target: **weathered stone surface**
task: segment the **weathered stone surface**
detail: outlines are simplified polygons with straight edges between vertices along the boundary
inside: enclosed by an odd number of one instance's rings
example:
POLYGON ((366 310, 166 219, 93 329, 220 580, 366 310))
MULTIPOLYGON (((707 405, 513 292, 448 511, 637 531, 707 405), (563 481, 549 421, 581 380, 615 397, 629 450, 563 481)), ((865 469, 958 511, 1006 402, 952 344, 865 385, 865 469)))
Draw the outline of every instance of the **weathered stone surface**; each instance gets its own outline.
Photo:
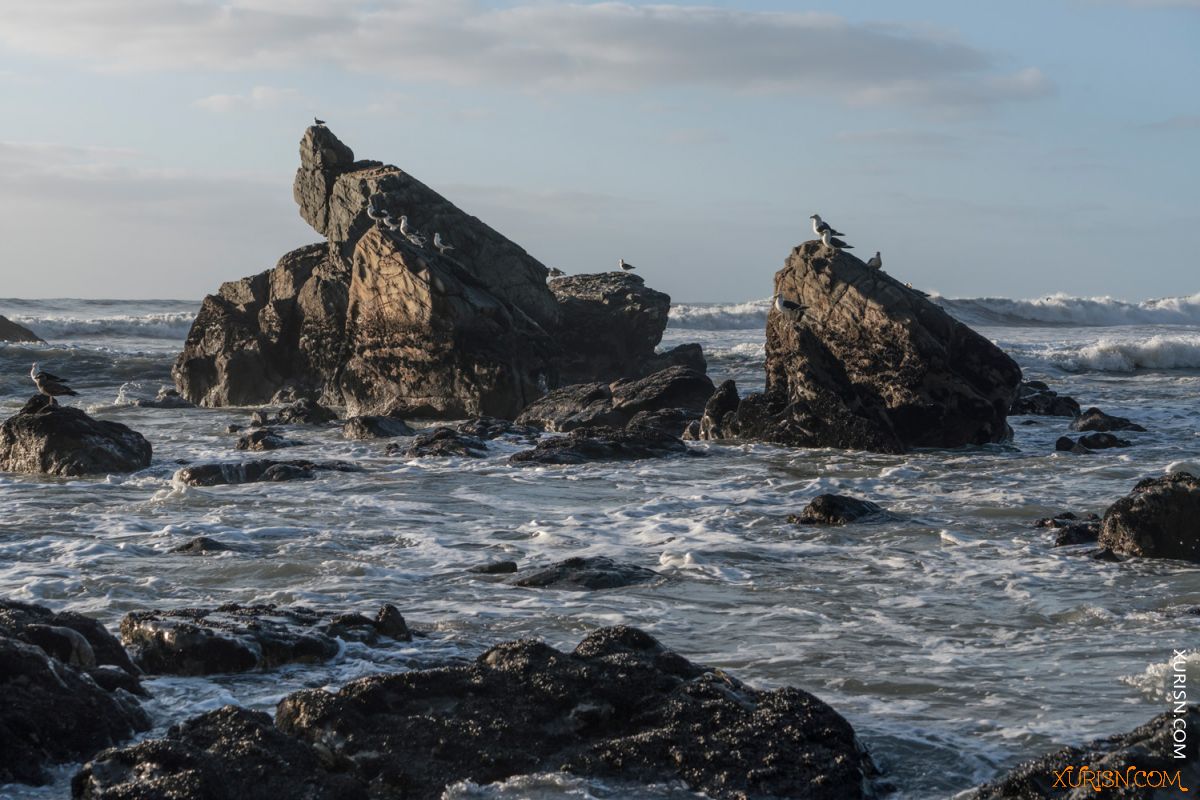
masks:
POLYGON ((1145 428, 1126 418, 1109 415, 1094 406, 1084 412, 1071 423, 1072 430, 1079 431, 1088 431, 1107 432, 1117 430, 1125 430, 1139 432, 1146 432, 1145 428))
POLYGON ((1016 396, 1021 374, 1017 364, 992 343, 953 318, 921 294, 905 287, 883 271, 870 268, 854 256, 811 240, 794 249, 783 269, 775 275, 775 291, 809 308, 798 321, 771 309, 767 326, 767 390, 763 396, 744 398, 724 425, 709 425, 708 434, 810 447, 823 446, 891 452, 917 447, 954 447, 1004 441, 1010 434, 1005 417, 1016 396))
POLYGON ((630 431, 645 430, 656 430, 677 437, 682 437, 691 425, 699 423, 700 414, 692 409, 676 408, 668 408, 650 411, 641 411, 634 415, 625 426, 630 431))
POLYGON ((382 635, 407 641, 412 639, 398 611, 393 606, 384 606, 374 621, 360 615, 328 616, 303 607, 281 608, 271 605, 245 606, 230 604, 213 609, 182 609, 170 611, 131 612, 121 622, 121 638, 140 668, 153 674, 200 675, 270 669, 287 663, 324 661, 336 655, 339 649, 334 637, 374 643, 382 635))
POLYGON ((344 424, 342 430, 344 438, 360 440, 364 439, 391 438, 414 435, 415 431, 403 420, 397 417, 373 415, 351 417, 344 424))
POLYGON ((1094 514, 1087 514, 1081 517, 1071 512, 1064 512, 1053 517, 1040 519, 1033 526, 1040 528, 1047 528, 1056 532, 1055 547, 1078 545, 1083 544, 1094 544, 1098 541, 1100 530, 1100 518, 1094 514))
POLYGON ((583 427, 625 427, 637 414, 676 409, 700 413, 714 389, 712 382, 705 374, 686 367, 673 366, 637 380, 627 379, 608 384, 600 383, 577 384, 552 391, 526 408, 518 418, 517 422, 556 432, 566 432, 583 427))
POLYGON ((185 485, 209 487, 221 485, 311 479, 319 471, 357 471, 357 467, 341 462, 316 462, 304 460, 279 461, 265 459, 259 460, 202 464, 183 467, 175 473, 174 480, 185 485))
POLYGON ((621 563, 607 557, 595 556, 591 557, 573 557, 530 572, 514 580, 515 585, 528 588, 546 588, 583 591, 615 588, 655 581, 661 577, 657 572, 637 565, 621 563))
POLYGON ((67 476, 132 472, 149 466, 152 453, 151 445, 141 434, 120 423, 94 419, 78 408, 53 404, 49 398, 39 395, 29 400, 19 413, 5 421, 0 428, 0 470, 13 472, 38 473, 67 476))
POLYGON ((285 448, 300 445, 300 442, 286 439, 273 429, 267 428, 256 428, 242 435, 235 444, 235 449, 241 451, 254 451, 259 452, 285 448))
POLYGON ((201 536, 194 538, 183 544, 171 549, 170 552, 188 555, 208 555, 220 552, 233 551, 237 549, 209 537, 201 536))
POLYGON ((319 749, 277 731, 268 715, 228 705, 172 727, 164 738, 146 741, 128 748, 104 750, 72 778, 72 797, 78 800, 258 800, 369 800, 366 786, 358 777, 330 769, 319 749))
POLYGON ((1081 413, 1079 403, 1071 397, 1058 394, 1042 381, 1022 381, 1018 389, 1018 395, 1008 413, 1013 416, 1030 415, 1070 417, 1077 417, 1081 413))
POLYGON ((801 514, 789 516, 789 522, 807 525, 845 525, 867 517, 883 513, 883 509, 875 503, 844 495, 830 494, 822 494, 815 498, 802 510, 801 514))
POLYGON ((578 428, 566 436, 542 440, 534 448, 517 453, 510 457, 509 463, 516 464, 534 463, 560 465, 576 464, 597 461, 619 461, 636 460, 688 453, 688 448, 679 438, 655 429, 621 430, 602 428, 578 428))
POLYGON ((456 426, 455 430, 461 434, 483 440, 492 440, 500 438, 510 438, 522 440, 533 440, 539 438, 540 432, 537 428, 494 417, 477 417, 463 422, 456 426))
POLYGON ((1087 798, 1123 798, 1127 800, 1156 800, 1180 794, 1178 785, 1194 789, 1200 782, 1200 706, 1192 705, 1179 717, 1186 740, 1182 758, 1175 758, 1173 735, 1176 715, 1164 712, 1130 733, 1097 740, 1081 747, 1067 747, 1017 767, 1003 777, 971 792, 965 800, 1083 800, 1087 798), (1179 772, 1179 784, 1173 788, 1139 788, 1133 785, 1099 792, 1080 777, 1081 767, 1088 767, 1094 773, 1117 773, 1123 778, 1131 777, 1128 771, 1131 767, 1146 773, 1161 772, 1172 778, 1179 772))
POLYGON ((42 647, 47 653, 61 661, 86 670, 99 666, 113 666, 132 676, 137 676, 137 670, 116 637, 99 621, 73 611, 55 612, 40 606, 9 600, 0 600, 0 634, 20 639, 42 647))
POLYGON ((391 445, 388 449, 388 454, 401 454, 406 457, 448 457, 452 456, 477 458, 484 457, 487 452, 487 446, 483 440, 448 427, 437 427, 421 431, 412 443, 406 447, 391 445))
POLYGON ((1190 473, 1178 472, 1166 476, 1146 479, 1138 483, 1130 494, 1114 503, 1105 513, 1101 526, 1099 544, 1121 555, 1200 561, 1200 479, 1190 473))
POLYGON ((0 315, 0 342, 39 343, 43 342, 43 340, 27 328, 12 321, 0 315))

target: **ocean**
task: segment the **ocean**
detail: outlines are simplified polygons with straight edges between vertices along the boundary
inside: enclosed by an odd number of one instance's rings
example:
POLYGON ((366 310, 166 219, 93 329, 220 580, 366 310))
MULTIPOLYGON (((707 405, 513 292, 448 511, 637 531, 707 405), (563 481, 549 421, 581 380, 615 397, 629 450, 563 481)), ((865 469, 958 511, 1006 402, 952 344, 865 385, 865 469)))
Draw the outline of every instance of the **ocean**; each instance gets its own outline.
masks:
MULTIPOLYGON (((199 305, 197 301, 0 300, 0 313, 40 333, 49 345, 0 344, 0 413, 9 417, 31 396, 30 362, 71 379, 87 412, 135 427, 154 444, 154 465, 133 475, 77 480, 0 473, 0 596, 96 615, 114 629, 127 611, 235 602, 293 604, 368 612, 392 602, 426 638, 380 650, 349 643, 334 661, 253 674, 147 680, 157 733, 188 716, 232 702, 269 711, 284 694, 305 687, 337 687, 358 676, 470 659, 496 642, 532 636, 569 649, 595 626, 625 623, 641 627, 695 662, 716 666, 760 688, 794 685, 818 695, 849 719, 901 798, 949 798, 1059 744, 1126 732, 1168 708, 1163 685, 1172 651, 1200 645, 1200 568, 1171 561, 1102 562, 1086 557, 1087 547, 1053 548, 1053 533, 1031 527, 1036 519, 1066 510, 1100 513, 1142 478, 1189 466, 1200 475, 1200 295, 1136 303, 1057 296, 1036 300, 933 298, 1014 356, 1029 378, 1147 427, 1130 448, 1080 456, 1053 451, 1069 420, 1049 417, 1013 418, 1012 444, 896 455, 693 442, 709 457, 547 468, 507 466, 518 445, 498 441, 487 459, 406 459, 385 454, 386 441, 345 441, 337 428, 295 430, 305 444, 281 456, 349 460, 366 468, 361 473, 329 473, 307 482, 193 489, 172 481, 181 463, 238 458, 226 425, 247 423, 251 409, 162 410, 129 405, 170 383, 170 368, 199 305), (603 555, 659 570, 658 583, 593 593, 522 589, 466 569, 489 561, 550 562, 577 555, 603 555), (883 521, 829 530, 798 528, 785 519, 823 491, 873 499, 893 513, 883 521), (240 548, 205 558, 170 553, 170 549, 202 534, 240 548)), ((698 340, 705 348, 714 382, 734 377, 743 393, 762 388, 767 301, 734 304, 680 304, 673 308, 663 347, 698 340)), ((560 774, 449 789, 447 798, 697 797, 678 786, 628 788, 560 774)), ((0 786, 2 798, 66 797, 71 766, 49 787, 0 786)), ((1200 656, 1192 655, 1188 683, 1200 686, 1200 656)))

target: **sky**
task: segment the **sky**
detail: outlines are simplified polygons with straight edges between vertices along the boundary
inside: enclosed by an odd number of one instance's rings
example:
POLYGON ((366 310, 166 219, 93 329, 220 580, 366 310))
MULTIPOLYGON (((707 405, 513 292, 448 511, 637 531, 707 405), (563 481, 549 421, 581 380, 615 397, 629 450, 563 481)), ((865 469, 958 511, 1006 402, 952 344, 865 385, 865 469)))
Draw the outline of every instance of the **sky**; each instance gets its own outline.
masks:
POLYGON ((1130 300, 1200 293, 1200 0, 920 0, 616 2, 437 0, 0 0, 0 297, 200 298, 228 280, 270 269, 283 253, 321 238, 300 219, 290 192, 301 135, 316 114, 360 157, 395 164, 501 231, 546 264, 574 273, 608 270, 622 257, 677 301, 738 301, 766 297, 791 247, 811 237, 810 213, 831 220, 864 259, 879 249, 890 274, 949 296, 1107 295, 1130 300))

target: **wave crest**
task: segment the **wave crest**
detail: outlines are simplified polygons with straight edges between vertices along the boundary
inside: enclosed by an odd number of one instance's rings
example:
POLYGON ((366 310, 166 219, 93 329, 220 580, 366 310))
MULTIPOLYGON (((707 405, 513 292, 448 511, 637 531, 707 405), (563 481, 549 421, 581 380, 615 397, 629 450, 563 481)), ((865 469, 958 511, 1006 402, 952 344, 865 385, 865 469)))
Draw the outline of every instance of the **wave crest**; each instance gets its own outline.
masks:
POLYGON ((94 318, 66 317, 13 316, 12 320, 30 329, 46 340, 64 339, 114 338, 172 339, 181 340, 185 339, 195 318, 195 313, 160 313, 162 314, 128 315, 94 318))
POLYGON ((933 299, 957 319, 968 324, 991 325, 1052 325, 1086 327, 1100 327, 1134 325, 1200 325, 1200 293, 1185 297, 1163 298, 1133 303, 1108 297, 1083 298, 1057 294, 1035 299, 981 298, 951 299, 935 295, 933 299))

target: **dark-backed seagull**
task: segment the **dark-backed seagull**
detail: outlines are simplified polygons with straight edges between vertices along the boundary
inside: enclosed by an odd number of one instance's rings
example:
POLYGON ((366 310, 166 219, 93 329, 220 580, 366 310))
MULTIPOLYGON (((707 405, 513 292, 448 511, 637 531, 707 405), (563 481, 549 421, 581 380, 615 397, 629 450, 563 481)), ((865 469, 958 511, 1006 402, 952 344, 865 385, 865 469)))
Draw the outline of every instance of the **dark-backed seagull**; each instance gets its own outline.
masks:
POLYGON ((781 294, 775 294, 773 298, 774 300, 774 307, 777 312, 794 320, 798 320, 807 309, 807 307, 793 301, 785 299, 781 294))
POLYGON ((65 380, 56 376, 38 369, 38 365, 35 361, 32 366, 30 376, 40 394, 50 397, 53 403, 56 396, 77 396, 78 393, 67 386, 65 380))
POLYGON ((630 271, 636 269, 632 264, 625 262, 623 258, 619 258, 619 268, 624 271, 630 271))
POLYGON ((867 261, 867 266, 871 267, 875 269, 882 269, 882 262, 879 251, 877 251, 874 256, 867 261))
POLYGON ((324 126, 327 124, 324 120, 314 117, 314 124, 318 126, 324 126))
POLYGON ((564 271, 558 268, 551 268, 548 273, 550 277, 561 277, 565 275, 564 271))
POLYGON ((819 215, 815 214, 810 216, 814 233, 819 237, 826 231, 835 236, 842 236, 847 235, 842 232, 838 231, 821 219, 819 215))
POLYGON ((853 249, 853 247, 842 240, 834 237, 829 229, 821 232, 821 240, 825 246, 840 250, 853 249))
POLYGON ((440 254, 445 255, 446 251, 455 249, 454 247, 443 242, 441 238, 440 232, 435 232, 433 243, 435 247, 439 252, 440 254))

